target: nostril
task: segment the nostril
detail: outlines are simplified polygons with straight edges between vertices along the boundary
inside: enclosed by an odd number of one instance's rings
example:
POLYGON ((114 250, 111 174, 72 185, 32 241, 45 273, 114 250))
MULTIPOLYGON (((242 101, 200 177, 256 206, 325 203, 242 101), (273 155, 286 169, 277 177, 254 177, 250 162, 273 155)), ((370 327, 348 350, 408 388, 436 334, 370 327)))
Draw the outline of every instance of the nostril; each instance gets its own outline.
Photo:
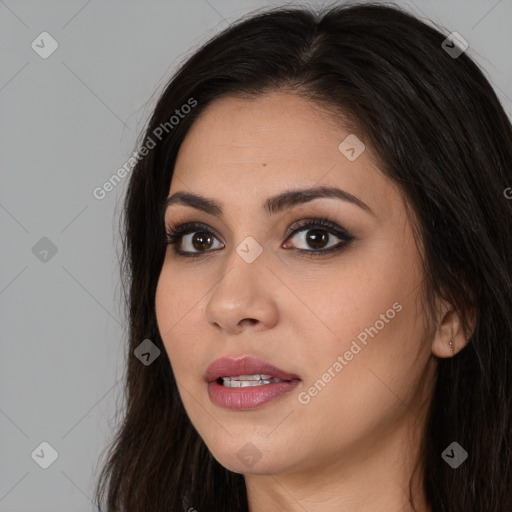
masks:
POLYGON ((254 324, 258 323, 258 320, 251 318, 246 318, 244 319, 239 323, 248 322, 252 324, 254 324))

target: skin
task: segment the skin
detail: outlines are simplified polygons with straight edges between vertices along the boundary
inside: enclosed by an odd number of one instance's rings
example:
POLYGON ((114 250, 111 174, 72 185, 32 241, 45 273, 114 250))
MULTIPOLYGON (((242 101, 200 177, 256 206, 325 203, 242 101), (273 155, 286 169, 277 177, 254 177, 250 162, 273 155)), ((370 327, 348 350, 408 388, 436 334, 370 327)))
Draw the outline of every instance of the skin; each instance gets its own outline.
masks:
MULTIPOLYGON (((210 104, 188 133, 179 151, 169 192, 195 192, 223 203, 224 215, 219 218, 181 204, 172 205, 166 210, 165 223, 200 222, 214 229, 213 245, 192 246, 191 235, 185 235, 179 248, 192 252, 205 252, 198 258, 179 257, 169 245, 158 284, 155 303, 158 325, 188 416, 214 457, 229 470, 244 474, 251 512, 286 511, 408 511, 408 485, 418 453, 426 407, 430 399, 438 357, 451 357, 449 342, 453 335, 457 351, 465 344, 459 319, 450 304, 440 301, 438 318, 430 319, 419 300, 424 278, 405 205, 397 187, 381 173, 368 146, 355 161, 349 161, 337 147, 351 133, 315 104, 291 92, 275 91, 251 100, 225 96, 210 104), (240 357, 247 355, 258 357, 301 377, 297 389, 251 411, 236 411, 220 408, 209 399, 204 373, 211 362, 222 356, 240 357), (287 229, 303 219, 325 216, 350 232, 354 241, 335 253, 313 257, 289 249, 316 250, 306 239, 309 227, 286 238, 287 229), (268 217, 261 208, 266 198, 288 189, 318 186, 337 186, 367 203, 373 215, 353 203, 333 198, 321 198, 268 217), (367 343, 306 405, 297 400, 348 350, 361 332, 372 326, 397 302, 403 307, 367 343), (248 235, 254 238, 264 250, 254 262, 248 264, 235 250, 248 235), (262 457, 250 468, 236 454, 248 442, 262 457)), ((417 510, 429 511, 418 478, 413 481, 417 510)), ((333 247, 341 240, 321 226, 330 235, 324 246, 333 247)))

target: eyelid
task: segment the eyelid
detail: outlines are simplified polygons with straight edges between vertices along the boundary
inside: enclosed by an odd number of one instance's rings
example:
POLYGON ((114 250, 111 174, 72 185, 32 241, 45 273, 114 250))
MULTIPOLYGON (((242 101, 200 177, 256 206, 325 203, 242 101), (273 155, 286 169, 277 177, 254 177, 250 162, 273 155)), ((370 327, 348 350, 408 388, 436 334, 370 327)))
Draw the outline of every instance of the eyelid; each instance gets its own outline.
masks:
POLYGON ((222 238, 216 230, 210 226, 204 223, 194 221, 188 222, 173 222, 168 224, 166 223, 165 229, 168 234, 171 233, 179 234, 182 237, 194 232, 204 230, 202 231, 210 232, 217 238, 222 241, 222 238))
POLYGON ((307 227, 312 226, 318 226, 325 229, 327 231, 331 231, 342 237, 347 239, 355 237, 345 228, 341 226, 336 222, 326 217, 318 216, 316 217, 304 218, 292 224, 285 234, 286 239, 297 232, 302 231, 307 227))
MULTIPOLYGON (((292 223, 292 224, 286 231, 284 236, 288 239, 295 232, 311 224, 315 224, 316 223, 339 233, 339 234, 348 238, 353 236, 349 230, 338 224, 339 223, 325 216, 314 216, 312 217, 306 217, 292 223)), ((190 233, 192 229, 203 229, 211 232, 222 241, 222 238, 217 230, 209 225, 202 222, 194 221, 171 221, 169 222, 164 222, 164 227, 167 232, 172 232, 179 231, 184 235, 190 233)))
MULTIPOLYGON (((285 237, 285 242, 300 232, 312 230, 318 228, 328 232, 340 240, 333 246, 325 248, 314 249, 303 249, 291 247, 285 249, 296 253, 303 257, 314 258, 330 255, 334 255, 348 246, 357 239, 348 230, 337 223, 323 216, 304 218, 292 224, 287 231, 285 237)), ((173 251, 178 257, 189 258, 207 257, 207 255, 218 250, 219 248, 212 249, 210 248, 204 251, 188 251, 179 248, 185 236, 200 231, 210 233, 217 239, 225 246, 224 242, 215 229, 201 222, 178 222, 168 227, 167 236, 163 244, 167 246, 172 245, 173 251)))

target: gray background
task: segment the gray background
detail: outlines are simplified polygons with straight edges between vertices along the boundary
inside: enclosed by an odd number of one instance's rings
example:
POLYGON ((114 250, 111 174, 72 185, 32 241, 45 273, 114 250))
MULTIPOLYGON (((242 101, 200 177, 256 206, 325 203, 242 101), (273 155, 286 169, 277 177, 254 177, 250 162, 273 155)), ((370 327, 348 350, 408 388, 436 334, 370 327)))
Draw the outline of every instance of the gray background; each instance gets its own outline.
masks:
MULTIPOLYGON (((0 36, 2 57, 0 67, 1 136, 0 169, 0 344, 0 512, 93 511, 91 500, 98 469, 98 459, 118 420, 113 413, 122 402, 121 385, 124 368, 124 322, 119 280, 118 255, 120 247, 117 225, 127 178, 100 201, 93 196, 94 188, 102 185, 128 158, 159 94, 178 63, 195 48, 243 14, 260 7, 280 4, 280 2, 227 0, 155 1, 26 1, 0 0, 0 36), (56 51, 44 60, 30 45, 45 30, 59 43, 56 51), (38 446, 45 440, 58 452, 58 458, 44 470, 30 456, 37 447, 38 461, 49 460, 50 450, 38 446)), ((469 43, 468 53, 483 67, 508 112, 512 112, 511 0, 414 1, 398 3, 446 28, 445 35, 457 30, 469 43)))

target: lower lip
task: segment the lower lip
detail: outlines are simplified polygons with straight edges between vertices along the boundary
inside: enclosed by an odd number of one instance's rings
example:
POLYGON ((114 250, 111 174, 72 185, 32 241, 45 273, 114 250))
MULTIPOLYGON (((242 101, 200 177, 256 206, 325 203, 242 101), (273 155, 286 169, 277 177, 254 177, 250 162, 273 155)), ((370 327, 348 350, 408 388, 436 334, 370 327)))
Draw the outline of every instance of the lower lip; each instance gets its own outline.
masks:
POLYGON ((221 407, 233 410, 250 410, 262 406, 278 397, 291 391, 299 384, 300 379, 292 379, 294 380, 273 383, 256 386, 252 386, 241 388, 229 388, 222 385, 215 381, 208 383, 208 392, 212 402, 221 407))

